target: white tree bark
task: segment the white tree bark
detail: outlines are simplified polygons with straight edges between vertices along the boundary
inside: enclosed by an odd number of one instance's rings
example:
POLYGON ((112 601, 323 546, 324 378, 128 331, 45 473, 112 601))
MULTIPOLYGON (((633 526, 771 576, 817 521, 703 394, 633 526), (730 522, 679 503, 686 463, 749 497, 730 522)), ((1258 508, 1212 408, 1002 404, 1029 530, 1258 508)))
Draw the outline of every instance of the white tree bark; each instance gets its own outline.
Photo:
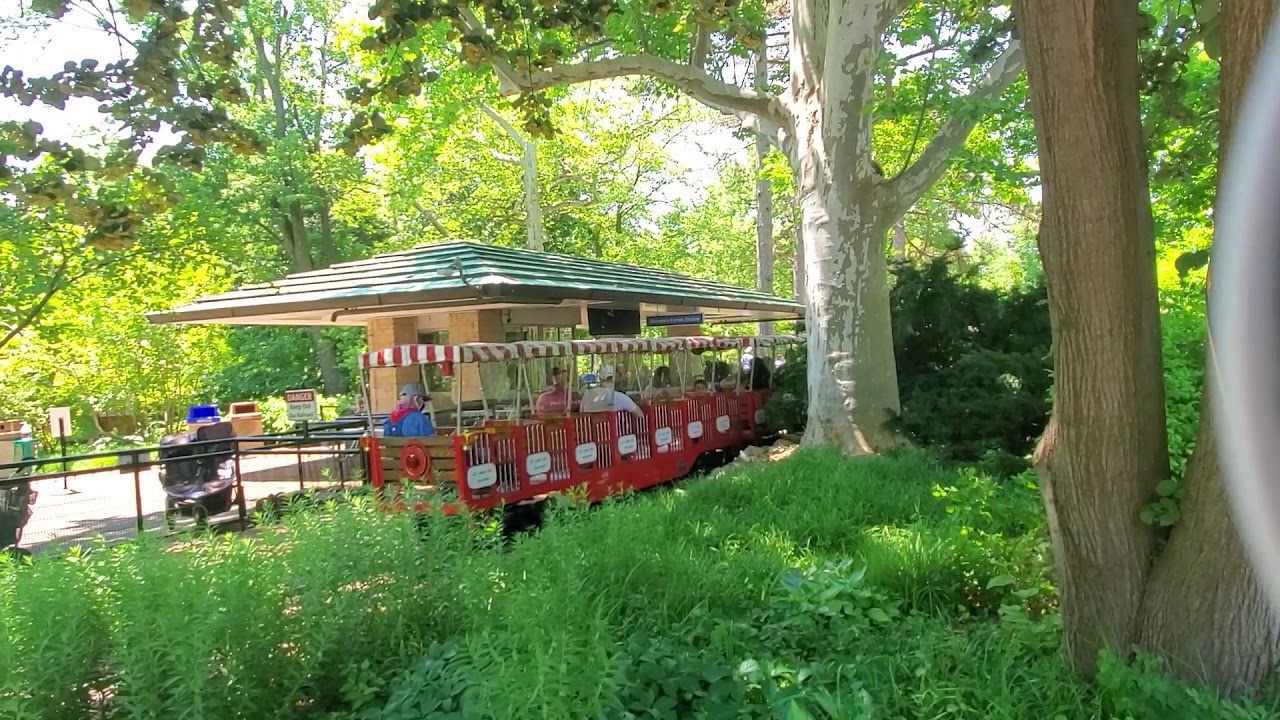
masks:
POLYGON ((526 213, 526 225, 527 247, 532 250, 543 251, 545 244, 545 231, 539 184, 537 175, 538 169, 537 140, 529 139, 524 142, 522 157, 522 168, 523 190, 526 213))
POLYGON ((799 302, 807 306, 807 280, 805 276, 805 257, 803 226, 801 219, 797 216, 794 228, 794 245, 795 249, 793 257, 793 296, 799 302))
MULTIPOLYGON (((774 252, 773 203, 771 182, 764 174, 766 158, 770 148, 770 141, 765 135, 757 134, 755 138, 756 204, 756 279, 757 289, 772 294, 774 290, 774 252)), ((767 92, 767 75, 768 69, 767 44, 763 43, 757 54, 755 72, 755 86, 758 91, 767 92)), ((757 331, 763 335, 772 335, 774 331, 773 322, 760 322, 757 331)))
POLYGON ((905 261, 905 253, 907 241, 907 237, 903 221, 899 221, 892 227, 892 232, 891 249, 894 262, 901 262, 905 261))
POLYGON ((537 139, 526 138, 505 118, 486 103, 480 103, 481 110, 497 123, 521 149, 521 155, 518 161, 521 165, 524 206, 525 206, 526 244, 529 249, 543 251, 545 244, 545 231, 538 176, 537 139))

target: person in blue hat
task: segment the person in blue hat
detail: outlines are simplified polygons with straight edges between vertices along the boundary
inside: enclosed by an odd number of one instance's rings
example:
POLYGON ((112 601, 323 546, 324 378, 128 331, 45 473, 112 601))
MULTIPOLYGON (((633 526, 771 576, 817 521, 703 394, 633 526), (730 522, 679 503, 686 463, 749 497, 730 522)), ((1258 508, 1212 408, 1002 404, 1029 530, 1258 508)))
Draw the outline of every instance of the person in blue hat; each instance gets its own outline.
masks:
POLYGON ((388 437, 422 437, 436 435, 434 426, 426 411, 426 405, 428 401, 424 387, 419 383, 408 383, 402 389, 400 399, 389 415, 384 427, 384 435, 388 437))

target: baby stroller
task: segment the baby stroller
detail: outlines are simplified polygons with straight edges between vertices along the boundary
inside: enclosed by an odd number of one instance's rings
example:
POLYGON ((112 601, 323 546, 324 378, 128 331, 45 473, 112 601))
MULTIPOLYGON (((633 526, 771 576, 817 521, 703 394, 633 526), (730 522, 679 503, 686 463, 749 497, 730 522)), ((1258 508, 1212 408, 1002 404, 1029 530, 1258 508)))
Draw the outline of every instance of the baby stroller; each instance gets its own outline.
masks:
POLYGON ((161 440, 158 458, 161 462, 158 473, 160 482, 166 494, 166 524, 170 530, 175 529, 177 516, 193 517, 200 526, 206 525, 210 516, 226 512, 240 502, 235 476, 234 441, 235 434, 231 424, 226 421, 203 426, 192 432, 165 435, 161 440), (189 442, 225 441, 191 446, 189 442))
MULTIPOLYGON (((26 554, 18 548, 24 529, 32 514, 31 505, 35 502, 37 494, 31 487, 31 482, 16 480, 16 475, 0 484, 0 551, 9 550, 26 554)), ((29 474, 29 469, 25 469, 19 474, 29 474)))

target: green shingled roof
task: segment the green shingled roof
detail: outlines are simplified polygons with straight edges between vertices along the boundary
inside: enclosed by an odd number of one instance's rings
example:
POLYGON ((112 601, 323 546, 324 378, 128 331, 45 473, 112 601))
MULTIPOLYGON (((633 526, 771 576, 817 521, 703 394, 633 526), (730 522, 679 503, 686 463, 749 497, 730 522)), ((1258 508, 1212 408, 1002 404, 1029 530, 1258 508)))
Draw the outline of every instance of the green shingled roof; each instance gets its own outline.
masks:
POLYGON ((744 311, 773 315, 802 313, 804 308, 795 301, 724 283, 691 277, 660 269, 467 241, 453 241, 424 245, 313 271, 292 274, 278 281, 248 285, 228 292, 209 296, 170 311, 148 314, 153 323, 251 321, 259 317, 264 323, 287 324, 288 315, 308 312, 421 307, 445 303, 458 307, 502 302, 543 304, 576 301, 677 306, 744 311))

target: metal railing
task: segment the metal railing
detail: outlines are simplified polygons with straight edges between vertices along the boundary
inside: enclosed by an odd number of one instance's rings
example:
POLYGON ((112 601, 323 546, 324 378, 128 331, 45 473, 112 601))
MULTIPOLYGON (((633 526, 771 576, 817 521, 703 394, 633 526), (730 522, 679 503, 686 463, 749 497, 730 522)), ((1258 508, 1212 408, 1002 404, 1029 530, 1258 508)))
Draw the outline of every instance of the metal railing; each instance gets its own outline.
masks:
POLYGON ((283 504, 289 496, 327 488, 345 488, 366 483, 369 475, 358 440, 366 428, 366 420, 353 418, 304 425, 293 432, 192 441, 179 445, 137 447, 71 455, 42 457, 0 464, 0 548, 14 543, 29 551, 59 550, 99 535, 110 543, 145 533, 181 531, 205 522, 216 527, 248 527, 256 507, 283 504), (178 464, 198 461, 223 464, 233 470, 230 508, 204 517, 198 510, 189 516, 183 513, 191 504, 169 493, 161 483, 162 467, 172 476, 178 464))

